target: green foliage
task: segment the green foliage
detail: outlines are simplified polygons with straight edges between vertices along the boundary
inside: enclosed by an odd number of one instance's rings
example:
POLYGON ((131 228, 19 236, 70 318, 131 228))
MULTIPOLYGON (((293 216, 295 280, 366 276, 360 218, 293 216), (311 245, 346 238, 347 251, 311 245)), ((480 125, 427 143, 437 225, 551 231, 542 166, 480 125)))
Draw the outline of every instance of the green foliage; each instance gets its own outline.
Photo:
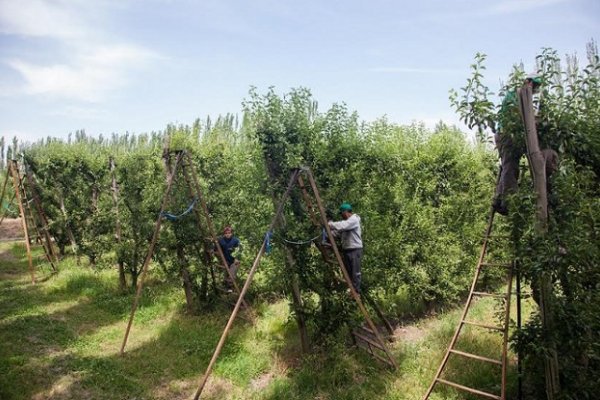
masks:
POLYGON ((477 128, 476 136, 479 142, 484 143, 488 140, 486 129, 493 131, 496 129, 496 115, 493 102, 488 98, 494 94, 483 84, 482 80, 484 76, 483 74, 486 68, 484 64, 487 56, 478 52, 475 56, 475 61, 471 66, 471 76, 467 80, 467 85, 461 88, 462 97, 459 100, 459 95, 457 91, 453 89, 450 92, 450 101, 460 116, 462 121, 471 129, 477 128))
MULTIPOLYGON (((357 115, 348 111, 344 105, 334 105, 324 113, 318 112, 310 93, 303 88, 279 98, 272 89, 261 97, 254 90, 245 104, 257 141, 261 147, 269 176, 274 184, 273 196, 276 200, 285 187, 290 169, 305 164, 312 168, 326 204, 334 211, 342 201, 349 201, 362 219, 366 254, 363 270, 363 279, 371 292, 384 301, 391 313, 399 311, 395 299, 412 304, 400 312, 415 313, 434 306, 456 300, 468 285, 479 239, 490 193, 492 159, 483 148, 471 148, 460 132, 446 127, 432 133, 418 126, 399 127, 380 120, 370 124, 359 124, 357 115)), ((335 284, 333 271, 323 265, 317 252, 291 245, 288 250, 296 261, 278 277, 285 282, 293 274, 298 275, 304 298, 304 309, 300 311, 317 331, 323 333, 335 331, 354 319, 355 306, 343 291, 344 285, 335 284)), ((292 192, 291 206, 286 213, 287 227, 282 234, 295 239, 312 237, 320 233, 311 225, 297 193, 292 192)))
MULTIPOLYGON (((524 278, 531 284, 535 300, 539 301, 539 285, 544 276, 552 281, 553 295, 549 302, 550 317, 556 322, 554 331, 547 335, 542 328, 540 316, 536 315, 514 338, 514 344, 524 355, 527 378, 536 397, 542 397, 545 390, 543 360, 552 348, 556 348, 562 388, 561 397, 571 399, 594 398, 599 390, 600 374, 600 328, 597 316, 600 307, 599 286, 600 272, 597 261, 599 256, 600 242, 598 238, 600 214, 600 163, 600 61, 595 41, 588 45, 587 66, 581 69, 577 57, 566 57, 566 69, 556 51, 546 48, 536 57, 537 71, 542 77, 541 93, 535 100, 538 108, 537 125, 541 147, 557 150, 561 159, 559 171, 548 179, 549 215, 548 233, 542 234, 536 230, 535 198, 530 175, 525 175, 521 182, 519 192, 512 198, 510 224, 513 230, 514 254, 519 262, 524 278)), ((523 81, 525 75, 522 66, 515 66, 500 92, 504 97, 502 104, 497 105, 498 112, 495 124, 510 134, 516 146, 525 148, 524 133, 514 94, 523 81)), ((459 102, 455 91, 452 96, 453 103, 465 121, 487 121, 490 116, 488 98, 480 97, 481 105, 469 103, 468 90, 463 89, 464 96, 459 102)), ((467 86, 480 85, 483 59, 478 55, 472 77, 467 86)), ((486 125, 489 129, 495 125, 493 120, 486 125)))

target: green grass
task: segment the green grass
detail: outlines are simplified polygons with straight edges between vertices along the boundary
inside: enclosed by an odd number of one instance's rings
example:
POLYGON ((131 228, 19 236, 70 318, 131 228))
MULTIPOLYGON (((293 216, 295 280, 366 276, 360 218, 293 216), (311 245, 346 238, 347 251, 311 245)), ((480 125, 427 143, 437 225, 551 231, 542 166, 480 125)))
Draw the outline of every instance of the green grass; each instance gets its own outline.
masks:
MULTIPOLYGON (((30 283, 24 246, 4 242, 0 247, 0 399, 188 399, 194 392, 229 316, 229 308, 221 307, 200 316, 185 315, 183 291, 176 285, 150 280, 144 291, 124 356, 118 354, 133 296, 118 293, 116 270, 94 271, 69 259, 61 262, 59 274, 52 274, 47 266, 37 270, 38 284, 30 283)), ((336 345, 302 356, 294 322, 290 318, 286 301, 269 303, 253 303, 256 316, 252 323, 241 319, 236 321, 202 398, 272 400, 281 399, 420 399, 426 390, 453 335, 460 309, 422 320, 407 328, 414 335, 404 335, 392 345, 392 351, 399 364, 398 371, 390 371, 360 351, 346 346, 347 338, 340 338, 336 345)), ((499 393, 500 368, 454 358, 447 376, 468 386, 499 393)), ((483 333, 478 329, 467 329, 459 344, 460 349, 499 359, 500 335, 483 333)), ((494 300, 477 302, 470 319, 492 319, 495 311, 494 300)), ((464 399, 464 394, 440 387, 432 399, 464 399)), ((514 393, 515 387, 514 365, 510 365, 509 390, 514 393)))

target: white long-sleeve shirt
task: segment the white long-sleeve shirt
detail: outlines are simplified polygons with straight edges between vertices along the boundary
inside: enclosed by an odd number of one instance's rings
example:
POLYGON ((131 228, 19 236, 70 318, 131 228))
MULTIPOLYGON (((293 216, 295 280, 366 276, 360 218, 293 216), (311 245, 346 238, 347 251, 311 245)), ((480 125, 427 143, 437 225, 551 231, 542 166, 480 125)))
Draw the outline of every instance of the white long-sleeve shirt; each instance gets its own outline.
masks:
POLYGON ((335 222, 331 221, 328 223, 335 237, 341 236, 342 249, 347 250, 363 248, 361 227, 360 222, 360 218, 357 214, 353 214, 346 220, 344 220, 335 222))

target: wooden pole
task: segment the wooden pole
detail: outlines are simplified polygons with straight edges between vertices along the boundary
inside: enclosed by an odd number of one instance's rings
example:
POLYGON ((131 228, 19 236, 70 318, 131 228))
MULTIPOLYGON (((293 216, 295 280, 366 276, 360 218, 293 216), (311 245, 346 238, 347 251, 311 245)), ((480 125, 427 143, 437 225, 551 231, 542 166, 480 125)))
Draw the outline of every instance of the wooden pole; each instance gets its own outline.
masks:
POLYGON ((308 177, 310 185, 314 194, 319 211, 321 215, 321 221, 326 231, 332 248, 345 280, 350 290, 351 295, 356 302, 368 325, 375 335, 379 343, 393 365, 396 369, 398 367, 396 362, 388 348, 376 325, 374 324, 353 285, 349 275, 344 265, 341 255, 339 251, 325 215, 325 210, 322 203, 314 177, 310 169, 307 166, 304 170, 308 177))
POLYGON ((17 162, 16 160, 9 160, 9 170, 12 177, 15 194, 19 207, 25 239, 28 261, 31 278, 31 283, 35 285, 35 274, 32 259, 31 250, 25 212, 22 201, 19 184, 20 180, 17 162))
MULTIPOLYGON (((198 400, 202 392, 224 344, 228 334, 240 308, 243 299, 252 281, 254 275, 260 263, 262 254, 265 250, 267 238, 265 236, 264 240, 251 268, 249 274, 234 308, 215 350, 196 392, 194 396, 194 400, 198 400)), ((291 175, 291 177, 286 190, 280 201, 276 212, 267 231, 271 231, 277 222, 283 211, 284 205, 296 181, 299 170, 294 170, 291 175)))
MULTIPOLYGON (((6 174, 2 189, 0 196, 0 206, 1 208, 2 204, 4 197, 9 177, 10 166, 8 166, 6 172, 6 174)), ((2 216, 2 220, 4 219, 4 216, 2 216)), ((2 221, 0 220, 0 225, 2 221)))
POLYGON ((34 203, 38 217, 40 222, 43 235, 43 245, 48 259, 54 271, 57 271, 56 263, 58 262, 58 258, 54 249, 48 226, 48 220, 42 206, 33 175, 31 170, 27 169, 26 174, 26 178, 31 190, 33 203, 34 203))
MULTIPOLYGON (((525 128, 526 134, 527 156, 532 174, 536 198, 536 232, 542 237, 546 235, 548 227, 548 213, 547 190, 545 159, 539 145, 534 112, 532 86, 526 85, 518 90, 518 95, 520 111, 525 128)), ((555 326, 552 304, 553 300, 553 292, 551 278, 547 272, 543 271, 539 279, 540 299, 540 312, 544 336, 549 347, 547 355, 544 357, 547 400, 553 400, 560 391, 558 355, 552 337, 555 326)))
POLYGON ((179 166, 182 160, 182 156, 180 153, 177 158, 172 172, 167 180, 167 186, 161 203, 161 207, 156 221, 153 234, 137 285, 137 289, 128 323, 120 351, 120 355, 124 355, 124 351, 138 304, 147 270, 153 255, 155 246, 158 239, 163 217, 162 215, 169 200, 172 185, 179 166))

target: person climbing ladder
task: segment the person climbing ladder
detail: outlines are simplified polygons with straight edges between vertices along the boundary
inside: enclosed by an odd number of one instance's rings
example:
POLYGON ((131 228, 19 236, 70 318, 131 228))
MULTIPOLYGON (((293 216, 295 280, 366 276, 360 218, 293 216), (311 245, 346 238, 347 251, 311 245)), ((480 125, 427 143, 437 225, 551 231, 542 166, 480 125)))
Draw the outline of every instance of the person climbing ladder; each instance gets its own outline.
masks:
POLYGON ((361 266, 363 251, 362 234, 359 215, 353 213, 351 204, 347 203, 343 203, 339 208, 340 213, 343 220, 335 222, 330 220, 328 224, 332 231, 334 238, 340 237, 343 251, 343 259, 345 267, 352 280, 353 287, 360 295, 361 273, 361 266))

